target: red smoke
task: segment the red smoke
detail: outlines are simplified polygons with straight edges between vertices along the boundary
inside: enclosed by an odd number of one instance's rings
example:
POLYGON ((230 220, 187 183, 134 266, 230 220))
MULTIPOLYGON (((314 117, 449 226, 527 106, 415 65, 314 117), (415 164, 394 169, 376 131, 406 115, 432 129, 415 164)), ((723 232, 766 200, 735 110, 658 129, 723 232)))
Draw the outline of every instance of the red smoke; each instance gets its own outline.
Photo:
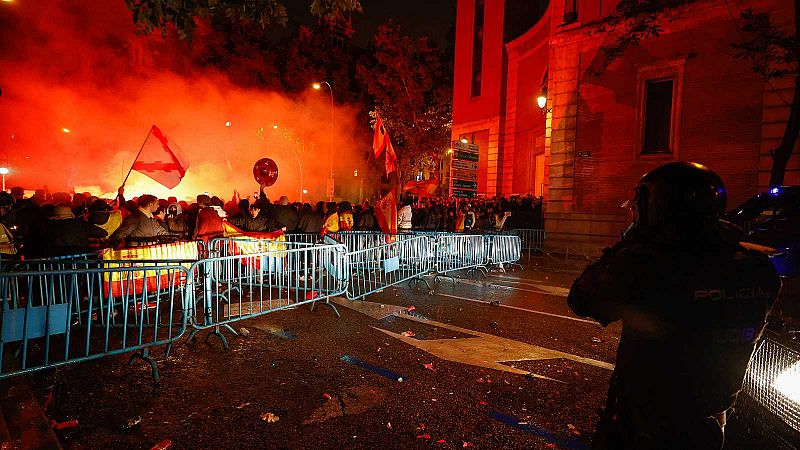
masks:
MULTIPOLYGON (((186 154, 192 163, 181 185, 170 191, 134 171, 127 185, 128 197, 144 193, 185 198, 205 191, 228 199, 236 188, 243 197, 257 189, 252 177, 252 164, 264 155, 275 159, 281 171, 277 184, 268 191, 271 197, 285 194, 296 200, 300 191, 298 159, 293 149, 300 151, 307 200, 325 198, 325 182, 329 169, 330 100, 326 91, 309 90, 298 98, 287 98, 281 94, 237 87, 222 72, 193 65, 192 53, 196 48, 172 38, 163 40, 159 34, 138 37, 123 0, 97 1, 18 0, 0 3, 0 155, 0 164, 10 168, 7 187, 19 185, 30 190, 47 185, 51 191, 72 189, 110 195, 122 181, 151 125, 156 123, 186 154)), ((363 156, 369 143, 356 138, 357 122, 352 107, 336 106, 333 142, 334 170, 337 175, 337 195, 357 192, 357 188, 343 189, 354 182, 353 171, 364 167, 363 156)))

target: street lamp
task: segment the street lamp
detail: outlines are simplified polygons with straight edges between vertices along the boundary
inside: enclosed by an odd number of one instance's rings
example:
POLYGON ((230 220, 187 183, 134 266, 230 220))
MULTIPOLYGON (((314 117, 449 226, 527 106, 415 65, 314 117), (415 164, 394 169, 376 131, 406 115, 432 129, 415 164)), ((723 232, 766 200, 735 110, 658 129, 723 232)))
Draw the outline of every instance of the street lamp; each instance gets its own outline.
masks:
POLYGON ((2 191, 5 192, 6 190, 6 175, 10 173, 9 169, 5 167, 0 167, 0 174, 2 177, 2 191))
POLYGON ((331 107, 330 112, 330 126, 329 149, 329 168, 330 174, 329 201, 333 201, 334 181, 334 175, 332 167, 333 128, 334 114, 334 99, 331 85, 326 81, 312 83, 312 87, 316 90, 320 90, 323 84, 327 86, 330 94, 330 103, 331 107))

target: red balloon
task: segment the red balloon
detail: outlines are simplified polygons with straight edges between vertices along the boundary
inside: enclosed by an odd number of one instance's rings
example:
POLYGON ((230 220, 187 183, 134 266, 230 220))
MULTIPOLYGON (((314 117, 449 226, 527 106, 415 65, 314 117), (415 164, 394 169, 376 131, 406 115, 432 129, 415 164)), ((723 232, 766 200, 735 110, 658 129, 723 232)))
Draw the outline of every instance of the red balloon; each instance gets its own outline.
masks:
POLYGON ((271 158, 261 158, 254 164, 253 171, 253 175, 255 180, 259 185, 263 184, 266 186, 271 186, 277 181, 278 175, 278 168, 276 163, 271 158))

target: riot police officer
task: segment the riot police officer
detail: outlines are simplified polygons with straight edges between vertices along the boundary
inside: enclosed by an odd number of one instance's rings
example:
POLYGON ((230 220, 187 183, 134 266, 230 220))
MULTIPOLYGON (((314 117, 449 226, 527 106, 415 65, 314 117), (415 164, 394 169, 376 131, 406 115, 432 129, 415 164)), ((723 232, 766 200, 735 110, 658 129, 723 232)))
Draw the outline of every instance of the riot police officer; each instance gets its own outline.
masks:
POLYGON ((619 243, 609 249, 574 282, 567 303, 577 315, 595 318, 603 325, 622 320, 622 335, 618 349, 616 367, 610 382, 607 406, 595 432, 594 447, 600 449, 717 449, 722 447, 726 412, 731 408, 740 389, 747 365, 780 287, 780 279, 766 255, 742 248, 733 226, 719 220, 726 206, 726 190, 718 175, 701 164, 674 162, 660 167, 642 177, 630 202, 634 220, 619 243))

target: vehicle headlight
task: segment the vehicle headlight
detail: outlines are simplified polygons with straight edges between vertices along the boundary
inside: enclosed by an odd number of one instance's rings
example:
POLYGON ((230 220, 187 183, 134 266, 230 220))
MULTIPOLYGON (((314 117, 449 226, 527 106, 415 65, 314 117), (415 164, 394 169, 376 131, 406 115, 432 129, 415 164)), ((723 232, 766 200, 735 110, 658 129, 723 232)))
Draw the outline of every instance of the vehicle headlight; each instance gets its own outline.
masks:
POLYGON ((759 344, 752 358, 743 383, 743 391, 768 410, 773 413, 795 430, 800 430, 800 353, 780 343, 764 338, 759 344))
POLYGON ((796 403, 800 405, 800 361, 793 364, 778 375, 775 379, 772 385, 777 391, 796 403))

